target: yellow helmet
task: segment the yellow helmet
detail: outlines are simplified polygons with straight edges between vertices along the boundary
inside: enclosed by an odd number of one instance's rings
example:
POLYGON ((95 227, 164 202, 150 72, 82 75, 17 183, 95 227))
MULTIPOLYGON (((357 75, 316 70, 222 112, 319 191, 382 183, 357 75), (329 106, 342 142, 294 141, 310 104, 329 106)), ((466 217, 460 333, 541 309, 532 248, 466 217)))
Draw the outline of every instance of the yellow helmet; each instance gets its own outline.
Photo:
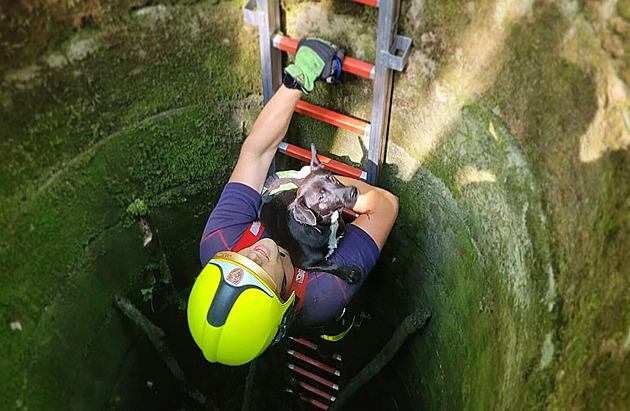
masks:
POLYGON ((292 307, 296 297, 294 291, 284 304, 274 291, 276 283, 262 268, 251 260, 238 253, 225 251, 217 253, 208 263, 197 278, 190 293, 187 310, 188 324, 194 341, 200 347, 207 361, 230 365, 242 365, 254 359, 273 343, 279 341, 286 332, 292 307))

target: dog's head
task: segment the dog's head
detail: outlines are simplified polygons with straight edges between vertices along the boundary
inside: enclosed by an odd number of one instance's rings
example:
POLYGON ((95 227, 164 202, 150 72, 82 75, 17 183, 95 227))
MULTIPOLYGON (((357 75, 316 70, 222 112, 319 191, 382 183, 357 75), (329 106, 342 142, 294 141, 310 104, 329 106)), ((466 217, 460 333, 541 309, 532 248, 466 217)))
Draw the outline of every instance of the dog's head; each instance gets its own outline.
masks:
POLYGON ((343 185, 330 171, 326 170, 317 157, 314 144, 311 147, 311 172, 302 181, 297 189, 296 198, 290 205, 290 209, 297 221, 306 225, 314 226, 318 223, 330 224, 336 212, 340 212, 345 207, 352 207, 355 203, 359 194, 357 187, 343 185))

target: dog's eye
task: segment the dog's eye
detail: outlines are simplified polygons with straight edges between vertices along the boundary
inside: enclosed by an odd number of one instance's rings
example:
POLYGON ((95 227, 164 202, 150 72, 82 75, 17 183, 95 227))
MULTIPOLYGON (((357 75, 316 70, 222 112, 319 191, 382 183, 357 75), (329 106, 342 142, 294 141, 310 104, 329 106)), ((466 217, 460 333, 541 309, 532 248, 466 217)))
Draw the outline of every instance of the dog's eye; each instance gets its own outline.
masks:
POLYGON ((284 258, 285 256, 286 258, 286 254, 281 251, 279 251, 279 255, 284 258))

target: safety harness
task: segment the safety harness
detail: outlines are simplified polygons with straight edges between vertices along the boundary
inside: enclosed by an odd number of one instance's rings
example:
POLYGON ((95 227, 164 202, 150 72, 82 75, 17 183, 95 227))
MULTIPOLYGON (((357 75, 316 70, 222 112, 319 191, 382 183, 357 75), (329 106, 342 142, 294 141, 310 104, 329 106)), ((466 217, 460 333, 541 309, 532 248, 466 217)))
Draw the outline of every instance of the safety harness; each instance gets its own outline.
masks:
POLYGON ((310 173, 310 166, 304 166, 300 171, 292 170, 277 172, 267 177, 263 187, 262 196, 263 203, 267 203, 271 201, 273 197, 281 192, 296 189, 304 177, 310 173))

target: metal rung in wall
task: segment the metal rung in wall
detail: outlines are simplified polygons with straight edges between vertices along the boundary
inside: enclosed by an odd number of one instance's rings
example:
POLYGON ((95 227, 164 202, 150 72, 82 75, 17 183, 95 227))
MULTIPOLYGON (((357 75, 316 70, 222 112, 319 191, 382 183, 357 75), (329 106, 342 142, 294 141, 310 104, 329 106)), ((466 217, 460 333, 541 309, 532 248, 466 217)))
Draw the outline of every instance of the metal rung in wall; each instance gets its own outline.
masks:
MULTIPOLYGON (((369 137, 367 172, 345 165, 355 170, 353 174, 371 184, 375 184, 384 158, 389 121, 390 106, 393 84, 393 70, 402 71, 407 61, 412 39, 396 34, 401 0, 350 0, 359 3, 378 8, 379 12, 376 46, 376 56, 374 65, 349 57, 344 58, 341 70, 373 81, 373 97, 371 119, 370 123, 302 101, 296 107, 297 112, 357 133, 369 137)), ((261 56, 264 104, 266 104, 281 84, 282 78, 282 51, 295 53, 299 41, 277 34, 281 30, 279 0, 249 0, 243 8, 245 21, 258 26, 261 56)), ((292 156, 294 150, 285 150, 286 154, 292 156)))

